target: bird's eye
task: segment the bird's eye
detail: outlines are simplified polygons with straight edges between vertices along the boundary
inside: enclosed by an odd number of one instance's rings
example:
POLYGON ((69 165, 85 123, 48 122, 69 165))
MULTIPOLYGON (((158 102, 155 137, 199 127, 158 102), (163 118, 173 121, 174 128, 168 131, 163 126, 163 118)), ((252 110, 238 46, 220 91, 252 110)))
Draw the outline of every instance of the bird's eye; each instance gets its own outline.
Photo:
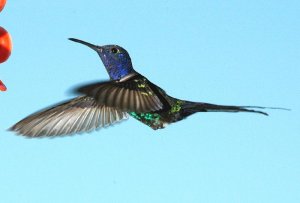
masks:
POLYGON ((118 49, 116 48, 112 48, 111 51, 113 53, 118 53, 118 49))

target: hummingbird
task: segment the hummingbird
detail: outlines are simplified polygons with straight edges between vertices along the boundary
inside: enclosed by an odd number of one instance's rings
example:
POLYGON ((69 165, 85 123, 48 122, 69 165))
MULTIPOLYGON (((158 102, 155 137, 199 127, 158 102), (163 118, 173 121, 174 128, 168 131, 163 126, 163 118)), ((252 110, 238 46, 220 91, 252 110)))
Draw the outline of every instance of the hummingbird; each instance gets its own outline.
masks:
POLYGON ((168 95, 163 89, 150 81, 144 76, 137 72, 133 67, 131 59, 128 52, 120 46, 116 45, 109 45, 99 46, 74 38, 69 38, 69 40, 85 45, 98 53, 109 75, 110 80, 86 84, 76 87, 73 91, 79 95, 76 98, 57 104, 28 116, 11 127, 10 130, 25 136, 32 137, 67 135, 86 132, 109 126, 115 123, 126 119, 130 116, 143 123, 155 130, 164 128, 166 125, 180 121, 198 112, 246 112, 262 114, 268 116, 266 112, 260 110, 268 107, 252 106, 219 105, 201 102, 195 102, 178 99, 168 95))

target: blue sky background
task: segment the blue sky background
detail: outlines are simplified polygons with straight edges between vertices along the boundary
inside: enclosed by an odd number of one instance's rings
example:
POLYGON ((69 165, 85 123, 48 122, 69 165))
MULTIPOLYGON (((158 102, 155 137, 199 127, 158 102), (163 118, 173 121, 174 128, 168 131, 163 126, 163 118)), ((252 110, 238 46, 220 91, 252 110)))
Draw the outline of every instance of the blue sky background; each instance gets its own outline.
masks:
POLYGON ((170 1, 166 0, 152 1, 116 1, 76 0, 52 1, 25 0, 21 1, 9 1, 0 15, 0 25, 9 31, 14 43, 13 52, 8 61, 0 65, 0 79, 7 85, 7 92, 0 92, 0 202, 56 203, 107 202, 149 203, 158 202, 229 202, 300 202, 300 113, 299 108, 300 90, 300 2, 295 0, 279 1, 236 1, 170 1), (6 131, 11 125, 32 112, 71 97, 67 90, 79 83, 107 79, 107 74, 96 53, 85 47, 67 40, 71 36, 97 44, 118 44, 129 50, 136 70, 145 75, 153 82, 162 87, 172 96, 184 99, 222 104, 274 106, 291 108, 293 111, 268 110, 270 117, 252 114, 200 113, 157 132, 132 119, 110 128, 87 134, 51 139, 27 139, 6 131))

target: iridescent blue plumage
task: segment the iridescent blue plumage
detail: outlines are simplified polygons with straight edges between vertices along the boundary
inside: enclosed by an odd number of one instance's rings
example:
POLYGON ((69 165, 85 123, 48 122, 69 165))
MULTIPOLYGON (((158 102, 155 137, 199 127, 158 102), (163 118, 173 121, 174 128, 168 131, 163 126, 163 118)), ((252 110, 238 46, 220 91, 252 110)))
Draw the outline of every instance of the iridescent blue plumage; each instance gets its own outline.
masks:
POLYGON ((130 57, 127 51, 121 47, 116 45, 106 45, 98 48, 98 53, 109 75, 112 80, 118 80, 126 76, 135 72, 132 66, 131 58, 130 57))

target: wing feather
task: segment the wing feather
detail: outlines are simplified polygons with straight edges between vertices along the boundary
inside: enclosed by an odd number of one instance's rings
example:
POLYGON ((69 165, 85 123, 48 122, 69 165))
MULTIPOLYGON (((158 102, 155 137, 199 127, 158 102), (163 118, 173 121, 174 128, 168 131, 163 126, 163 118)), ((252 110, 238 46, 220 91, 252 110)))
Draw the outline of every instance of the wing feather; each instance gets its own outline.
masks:
POLYGON ((15 131, 16 133, 31 137, 53 136, 64 135, 68 135, 77 133, 88 132, 96 129, 102 127, 108 126, 113 124, 119 121, 127 118, 127 113, 113 107, 109 107, 102 104, 97 103, 94 98, 86 96, 82 96, 68 101, 45 110, 40 111, 25 118, 10 128, 10 130, 15 131))
POLYGON ((144 76, 138 75, 127 80, 119 81, 112 81, 96 83, 85 85, 77 88, 75 91, 86 95, 94 98, 98 103, 106 106, 113 107, 117 108, 125 112, 129 112, 133 111, 138 113, 156 111, 162 109, 164 104, 155 93, 152 88, 157 88, 150 84, 150 83, 144 76))

